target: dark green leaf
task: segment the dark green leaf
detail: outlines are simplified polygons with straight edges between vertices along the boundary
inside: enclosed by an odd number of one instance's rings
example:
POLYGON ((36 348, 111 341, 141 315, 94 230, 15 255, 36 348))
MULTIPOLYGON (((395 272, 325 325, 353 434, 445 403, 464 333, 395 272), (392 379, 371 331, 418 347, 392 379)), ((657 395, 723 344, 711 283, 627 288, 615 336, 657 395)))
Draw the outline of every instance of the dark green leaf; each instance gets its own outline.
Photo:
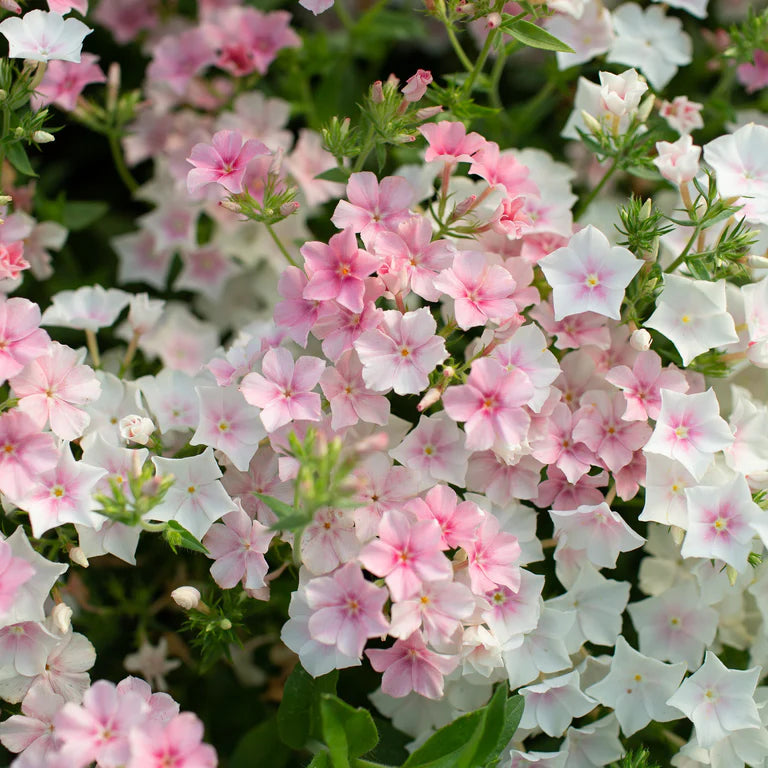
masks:
POLYGON ((297 665, 291 673, 284 686, 283 697, 277 713, 278 732, 283 742, 294 749, 302 749, 312 733, 319 739, 321 735, 319 707, 319 696, 323 693, 334 693, 339 672, 334 671, 317 679, 313 678, 301 665, 297 665))
POLYGON ((495 750, 497 755, 501 754, 514 736, 518 728, 524 709, 524 700, 522 696, 518 695, 513 695, 506 700, 504 710, 504 724, 499 737, 495 750))
POLYGON ((270 526, 270 530, 284 531, 295 531, 304 528, 310 521, 305 514, 294 514, 290 516, 282 517, 276 522, 270 526))
MULTIPOLYGON (((336 720, 341 724, 346 735, 346 739, 349 756, 358 757, 373 750, 379 739, 377 728, 370 713, 362 708, 355 708, 334 695, 326 694, 321 697, 321 709, 323 726, 325 735, 326 722, 336 720)), ((326 740, 327 745, 331 746, 330 742, 326 740)))
POLYGON ((706 267, 702 263, 701 261, 694 259, 686 261, 686 265, 694 278, 701 280, 710 280, 711 278, 710 274, 706 267))
POLYGON ((249 730, 239 741, 229 761, 230 768, 251 768, 257 765, 273 768, 284 768, 290 756, 290 751, 279 739, 275 718, 272 717, 249 730), (265 762, 265 755, 269 755, 269 763, 265 762))
POLYGON ((180 524, 175 520, 169 520, 164 535, 166 539, 173 550, 176 551, 176 547, 181 547, 204 554, 208 554, 208 550, 202 543, 180 524))
POLYGON ((435 733, 419 748, 413 752, 405 762, 401 768, 419 768, 429 766, 429 768, 448 768, 455 763, 458 756, 454 753, 461 752, 473 736, 476 730, 483 720, 483 709, 466 714, 458 718, 435 733))
POLYGON ((26 151, 21 142, 17 141, 9 144, 5 146, 6 157, 16 170, 28 176, 37 177, 31 165, 26 151))
POLYGON ((307 768, 331 768, 332 764, 329 752, 327 750, 323 750, 317 753, 307 768))
POLYGON ((457 768, 475 768, 484 764, 490 759, 499 755, 494 751, 500 738, 505 722, 505 705, 507 697, 507 688, 506 683, 498 686, 490 702, 484 709, 484 715, 482 727, 477 729, 473 742, 473 749, 466 749, 462 758, 457 764, 457 768))
POLYGON ((322 180, 346 184, 349 179, 350 173, 347 169, 340 167, 335 167, 321 173, 314 177, 317 180, 322 180))
POLYGON ((324 695, 320 701, 320 707, 323 739, 329 748, 331 765, 335 768, 349 768, 349 745, 343 721, 337 715, 337 711, 324 695))
POLYGON ((544 50, 559 52, 574 53, 574 50, 564 42, 555 37, 540 27, 528 21, 521 20, 511 24, 504 24, 500 25, 500 29, 509 34, 527 46, 544 50))
POLYGON ((108 210, 108 204, 102 201, 69 201, 64 204, 61 216, 61 222, 68 230, 75 231, 84 229, 104 216, 108 210))

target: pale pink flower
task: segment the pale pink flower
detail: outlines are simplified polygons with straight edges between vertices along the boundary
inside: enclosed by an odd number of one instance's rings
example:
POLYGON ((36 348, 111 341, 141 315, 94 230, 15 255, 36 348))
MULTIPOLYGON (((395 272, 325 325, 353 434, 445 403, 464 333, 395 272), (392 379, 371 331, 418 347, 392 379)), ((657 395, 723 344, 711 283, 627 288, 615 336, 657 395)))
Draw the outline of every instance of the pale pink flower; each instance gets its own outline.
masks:
POLYGON ((465 422, 466 447, 471 450, 482 450, 491 448, 498 439, 510 448, 520 445, 526 437, 531 418, 523 407, 533 395, 533 387, 527 375, 519 370, 506 371, 496 360, 482 358, 473 363, 466 385, 449 387, 443 395, 445 410, 452 419, 465 422))
POLYGON ((315 241, 306 243, 300 250, 305 260, 309 280, 302 293, 304 299, 323 301, 333 299, 351 311, 360 313, 364 308, 365 278, 376 270, 380 260, 358 247, 356 235, 352 229, 346 229, 330 238, 328 244, 315 241))
POLYGON ((155 430, 155 424, 150 418, 132 414, 122 418, 118 424, 121 438, 129 442, 145 445, 149 443, 152 434, 155 430))
POLYGON ((202 541, 210 556, 215 561, 210 570, 214 581, 223 589, 231 589, 241 581, 245 590, 259 589, 265 586, 264 578, 268 570, 268 565, 264 556, 268 550, 271 540, 277 534, 257 521, 252 521, 241 508, 224 515, 223 524, 213 524, 202 541))
POLYGON ((16 17, 6 18, 0 25, 0 33, 7 38, 9 46, 9 57, 46 62, 53 60, 61 60, 79 62, 84 38, 93 31, 82 22, 73 18, 64 19, 61 14, 39 10, 28 11, 22 18, 16 17))
POLYGON ((88 0, 46 0, 50 11, 63 15, 65 15, 72 10, 75 10, 82 15, 86 15, 88 8, 88 0))
POLYGON ((478 529, 476 539, 463 545, 468 557, 468 571, 472 590, 475 594, 482 595, 495 589, 500 586, 506 586, 515 593, 519 588, 521 580, 520 569, 515 563, 519 558, 521 550, 517 537, 501 531, 499 521, 495 516, 488 514, 478 529))
POLYGON ((408 515, 400 511, 390 510, 384 514, 379 525, 378 538, 368 543, 357 557, 365 568, 385 580, 394 600, 402 600, 413 596, 421 587, 423 582, 447 580, 452 576, 451 564, 442 552, 442 535, 439 525, 433 520, 415 521, 408 515))
POLYGON ((387 176, 379 182, 375 174, 368 172, 361 172, 350 175, 346 191, 347 200, 340 200, 331 219, 336 227, 343 230, 351 229, 354 233, 360 233, 364 242, 370 247, 378 234, 383 231, 393 230, 401 223, 411 217, 410 208, 414 201, 415 191, 407 180, 399 176, 387 176))
POLYGON ((24 244, 21 240, 10 244, 0 243, 0 280, 16 280, 22 272, 30 267, 29 263, 24 257, 24 244))
MULTIPOLYGON (((168 645, 166 637, 161 637, 156 645, 152 645, 148 640, 144 639, 135 653, 128 654, 125 658, 123 663, 126 670, 138 673, 154 687, 166 691, 168 687, 165 675, 180 666, 182 660, 178 659, 168 658, 168 645)), ((118 688, 119 693, 130 689, 126 688, 118 688)))
POLYGON ((499 264, 491 264, 487 254, 477 251, 459 251, 455 256, 452 267, 440 273, 434 280, 435 287, 454 299, 456 321, 460 328, 465 330, 478 325, 485 325, 489 320, 501 324, 517 313, 517 307, 514 299, 510 298, 516 289, 515 281, 507 270, 499 264))
POLYGON ((199 293, 211 301, 219 301, 226 286, 240 270, 237 264, 217 247, 208 245, 183 254, 182 258, 183 268, 172 285, 173 291, 189 290, 199 293))
POLYGON ((407 79, 406 85, 401 88, 404 97, 407 102, 418 102, 425 94, 428 86, 433 80, 431 72, 427 70, 419 69, 414 75, 407 79))
POLYGON ((609 349, 611 345, 610 331, 606 326, 604 318, 593 312, 583 312, 565 317, 557 322, 554 318, 554 309, 551 296, 547 301, 543 301, 530 311, 530 315, 543 329, 547 333, 556 339, 554 346, 558 349, 577 349, 586 345, 594 346, 600 349, 609 349))
POLYGON ((472 162, 472 156, 486 145, 486 140, 479 134, 474 132, 467 134, 464 124, 460 122, 443 121, 436 123, 430 123, 419 126, 418 130, 425 138, 429 146, 425 155, 426 163, 438 158, 451 166, 459 162, 472 162))
POLYGON ((768 87, 768 52, 755 48, 754 53, 753 61, 740 64, 737 68, 738 81, 744 86, 747 93, 754 93, 768 87))
POLYGON ((673 102, 662 101, 659 109, 659 113, 673 129, 682 135, 689 134, 695 129, 703 128, 704 124, 701 115, 703 105, 699 103, 690 101, 685 95, 674 97, 673 102))
POLYGON ((415 498, 405 504, 404 509, 420 520, 427 521, 435 520, 439 524, 441 532, 440 546, 443 550, 465 546, 476 538, 478 529, 484 518, 484 512, 472 501, 459 501, 453 489, 446 485, 434 485, 423 498, 415 498))
POLYGON ((338 199, 343 193, 344 185, 339 183, 315 178, 320 174, 336 167, 337 163, 333 155, 323 148, 323 140, 319 133, 303 127, 299 132, 299 137, 291 152, 285 159, 285 167, 299 186, 308 206, 316 206, 332 199, 338 199))
POLYGON ((415 311, 403 314, 395 310, 384 310, 379 328, 364 332, 353 344, 363 365, 363 378, 368 388, 377 391, 384 391, 392 387, 397 394, 417 394, 429 385, 429 375, 439 363, 443 362, 447 356, 444 340, 435 334, 436 323, 428 308, 424 307, 415 311))
POLYGON ((573 438, 574 417, 566 404, 561 402, 556 404, 552 412, 544 421, 544 429, 538 433, 532 443, 534 457, 549 466, 557 466, 565 475, 570 483, 574 483, 589 470, 594 461, 593 453, 585 445, 573 438))
MULTIPOLYGON (((184 93, 193 77, 214 63, 216 56, 215 48, 205 31, 199 27, 192 27, 178 34, 166 34, 152 45, 153 59, 147 69, 147 76, 149 80, 167 85, 178 97, 184 93)), ((146 12, 142 21, 149 23, 154 15, 146 12)))
POLYGON ((66 111, 73 111, 84 88, 90 84, 106 82, 106 77, 98 64, 99 57, 93 54, 83 53, 79 64, 65 61, 53 61, 49 63, 42 81, 31 99, 32 106, 38 110, 47 105, 52 104, 66 111))
POLYGON ((27 365, 24 370, 12 378, 10 382, 15 394, 19 399, 19 409, 31 417, 41 429, 48 423, 55 434, 62 439, 71 440, 79 438, 90 421, 90 416, 80 407, 97 399, 101 391, 101 384, 90 367, 78 363, 80 358, 77 352, 56 342, 52 342, 47 354, 36 359, 27 365))
POLYGON ((625 289, 643 264, 626 248, 611 246, 607 238, 591 225, 572 236, 567 246, 555 251, 538 262, 548 282, 553 288, 554 320, 561 320, 565 317, 590 311, 618 320, 625 289))
POLYGON ((203 724, 192 712, 182 712, 167 722, 154 721, 130 731, 130 752, 131 756, 126 768, 166 768, 171 765, 175 768, 214 768, 218 764, 216 752, 212 746, 202 743, 203 735, 203 724))
POLYGON ((18 500, 29 488, 38 474, 54 467, 58 459, 58 453, 53 435, 49 433, 41 433, 39 425, 23 412, 16 409, 0 415, 0 490, 13 500, 18 500))
POLYGON ((35 575, 35 571, 31 564, 22 558, 14 557, 10 545, 4 540, 0 539, 0 623, 5 618, 9 609, 13 604, 20 587, 35 575))
POLYGON ((325 574, 350 561, 356 557, 360 547, 355 524, 351 514, 344 510, 326 508, 318 510, 313 520, 302 532, 301 545, 302 562, 312 574, 325 574))
POLYGON ((282 272, 278 282, 277 291, 283 299, 275 306, 273 314, 275 323, 286 328, 288 336, 302 347, 306 347, 309 333, 318 318, 320 306, 320 301, 304 298, 303 293, 309 279, 303 270, 293 266, 288 266, 282 272))
POLYGON ((294 362, 293 357, 287 349, 280 347, 268 350, 262 361, 262 374, 254 372, 247 375, 239 388, 247 402, 263 409, 260 416, 263 423, 268 432, 272 432, 293 420, 319 421, 321 417, 321 406, 320 395, 312 391, 318 383, 326 364, 320 359, 308 356, 300 357, 294 362))
POLYGON ((105 289, 99 284, 91 286, 83 286, 75 290, 61 291, 54 295, 51 305, 44 312, 41 323, 45 325, 96 331, 101 328, 113 325, 120 313, 129 303, 131 294, 118 289, 105 289))
POLYGON ((486 180, 493 187, 501 185, 509 197, 531 194, 539 195, 539 188, 530 177, 530 169, 520 161, 513 151, 501 151, 498 144, 494 142, 487 142, 472 156, 472 164, 469 170, 470 174, 477 175, 486 180))
POLYGON ((388 624, 382 613, 382 608, 387 599, 387 591, 366 580, 359 566, 353 563, 348 563, 331 575, 313 579, 306 586, 306 596, 309 607, 313 612, 309 620, 309 633, 313 639, 323 644, 335 646, 341 653, 351 657, 360 658, 367 639, 384 635, 388 630, 388 624))
POLYGON ((699 171, 699 160, 701 153, 701 147, 694 145, 690 135, 683 135, 673 143, 660 141, 655 144, 658 155, 653 161, 663 177, 677 186, 691 181, 699 171))
POLYGON ((47 333, 39 328, 41 316, 39 307, 28 300, 20 297, 0 298, 0 381, 4 381, 20 372, 26 364, 43 355, 48 349, 50 341, 47 333))
POLYGON ((234 131, 220 131, 213 135, 211 144, 199 143, 193 147, 187 161, 195 167, 187 174, 187 187, 190 193, 196 193, 208 184, 217 183, 230 193, 239 193, 243 191, 243 178, 248 162, 258 155, 269 154, 268 148, 259 141, 249 139, 244 142, 241 133, 234 131))
POLYGON ((630 69, 618 75, 603 71, 599 73, 601 88, 600 95, 603 108, 612 114, 620 118, 635 113, 640 104, 641 99, 648 89, 647 83, 639 77, 636 70, 630 69))

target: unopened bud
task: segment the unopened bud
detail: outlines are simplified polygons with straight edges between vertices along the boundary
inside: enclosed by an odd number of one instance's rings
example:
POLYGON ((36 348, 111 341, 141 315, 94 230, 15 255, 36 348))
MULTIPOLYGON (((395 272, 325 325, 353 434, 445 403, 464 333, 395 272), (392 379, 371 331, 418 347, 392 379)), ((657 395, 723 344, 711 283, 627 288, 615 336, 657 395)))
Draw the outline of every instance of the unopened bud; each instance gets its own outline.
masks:
POLYGON ((13 0, 0 0, 0 8, 16 14, 21 13, 21 6, 13 0))
POLYGON ((232 628, 232 624, 230 620, 226 618, 223 618, 219 623, 220 628, 226 631, 230 630, 232 628))
POLYGON ((8 93, 5 89, 0 89, 0 101, 4 101, 7 97, 8 93))
POLYGON ((750 267, 763 269, 768 267, 768 257, 761 255, 749 255, 747 258, 747 263, 750 267))
POLYGON ((473 194, 458 203, 455 207, 452 216, 454 220, 460 218, 473 208, 477 201, 477 196, 473 194))
POLYGON ((0 206, 2 206, 9 205, 12 201, 12 197, 9 195, 0 195, 0 206))
POLYGON ((630 344, 632 348, 638 351, 647 351, 651 345, 651 334, 646 330, 641 328, 634 331, 630 337, 630 344))
POLYGON ((384 100, 383 87, 381 81, 375 81, 371 87, 371 100, 375 103, 382 103, 384 100))
POLYGON ((287 217, 295 213, 299 209, 300 205, 297 201, 290 201, 292 202, 287 202, 281 205, 279 210, 281 215, 287 217))
POLYGON ((39 144, 50 143, 55 141, 55 137, 50 133, 46 131, 38 130, 33 133, 31 138, 35 142, 39 144))
POLYGON ((651 217, 653 203, 649 197, 644 203, 640 210, 639 215, 640 220, 646 220, 651 217))
POLYGON ((416 140, 416 135, 408 134, 401 134, 394 138, 396 142, 401 144, 410 143, 416 140))
POLYGON ((73 612, 71 608, 65 603, 59 603, 54 606, 51 615, 54 626, 63 634, 68 633, 71 629, 71 619, 73 612))
POLYGON ((442 374, 446 379, 450 379, 454 377, 456 373, 455 369, 451 366, 444 366, 442 370, 442 374))
POLYGON ((121 83, 121 71, 119 63, 113 61, 109 67, 107 75, 106 92, 106 105, 109 112, 114 111, 118 100, 121 83))
POLYGON ((440 400, 442 393, 440 389, 434 387, 429 389, 417 406, 417 411, 422 412, 440 400))
POLYGON ((677 546, 680 546, 682 543, 686 533, 685 529, 672 525, 670 528, 670 532, 672 535, 673 540, 677 546))
POLYGON ((89 562, 83 551, 80 546, 75 546, 69 550, 69 557, 75 564, 79 565, 84 568, 89 568, 89 562))
POLYGON ((416 111, 415 115, 418 120, 422 121, 430 119, 435 116, 439 114, 443 111, 443 107, 439 105, 435 106, 422 108, 416 111))
POLYGON ((495 12, 491 12, 486 18, 486 29, 490 30, 498 28, 502 24, 502 19, 501 14, 495 12))
POLYGON ((581 114, 582 118, 587 128, 593 133, 599 133, 602 129, 600 122, 592 115, 588 112, 582 109, 581 114))
POLYGON ((119 423, 119 429, 121 437, 127 441, 145 445, 149 442, 151 434, 155 431, 155 426, 153 422, 150 418, 133 414, 122 418, 119 423))
POLYGON ((196 588, 189 586, 182 586, 172 591, 171 597, 178 606, 186 610, 197 608, 200 602, 201 596, 200 592, 196 588))
POLYGON ((239 203, 229 200, 224 200, 219 202, 220 206, 226 209, 236 213, 241 213, 242 207, 239 203))
POLYGON ((730 565, 726 565, 726 571, 730 586, 733 587, 736 583, 738 579, 739 573, 737 569, 730 565))
POLYGON ((647 121, 653 108, 655 101, 655 95, 649 94, 640 105, 638 109, 637 116, 640 121, 643 122, 647 121))

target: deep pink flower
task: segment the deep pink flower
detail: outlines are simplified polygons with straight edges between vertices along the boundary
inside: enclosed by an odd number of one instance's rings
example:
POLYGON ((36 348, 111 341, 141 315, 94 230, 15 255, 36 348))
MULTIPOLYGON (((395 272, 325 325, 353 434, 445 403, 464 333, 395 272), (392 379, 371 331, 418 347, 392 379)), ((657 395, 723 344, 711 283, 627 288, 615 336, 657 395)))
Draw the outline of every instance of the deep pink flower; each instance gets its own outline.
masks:
POLYGON ((428 85, 433 82, 433 78, 431 72, 427 70, 419 69, 414 75, 407 79, 406 84, 401 90, 407 102, 417 102, 425 95, 428 85))
POLYGON ((141 727, 132 729, 130 735, 131 758, 126 768, 214 768, 217 764, 217 754, 212 746, 202 743, 203 733, 203 725, 197 716, 190 712, 182 712, 167 722, 151 721, 141 727))
POLYGON ((19 274, 30 267, 29 263, 24 257, 24 245, 22 241, 18 241, 8 244, 0 243, 0 280, 10 279, 14 280, 18 278, 19 274))
POLYGON ((441 548, 446 549, 464 546, 476 538, 478 528, 484 518, 484 514, 477 505, 469 501, 459 501, 453 489, 446 485, 436 485, 431 488, 423 499, 416 498, 406 503, 404 509, 414 515, 420 520, 436 520, 441 530, 441 548))
POLYGON ((217 183, 231 193, 239 193, 243 191, 243 178, 249 161, 258 155, 268 154, 270 150, 262 143, 251 138, 244 142, 241 134, 236 131, 224 130, 214 134, 211 144, 199 143, 193 147, 187 161, 195 167, 187 174, 187 188, 190 193, 196 193, 205 186, 212 183, 217 183))
POLYGON ((581 442, 575 440, 572 433, 573 429, 573 417, 571 411, 565 403, 561 402, 556 404, 551 414, 541 420, 544 430, 538 434, 532 444, 534 457, 548 466, 555 465, 565 474, 569 482, 574 483, 591 468, 594 458, 593 453, 581 442))
POLYGON ((500 524, 497 518, 488 514, 477 532, 476 538, 464 546, 468 559, 468 569, 472 591, 480 596, 503 585, 516 592, 520 585, 521 576, 519 567, 514 564, 520 555, 521 549, 516 537, 500 530, 500 524))
POLYGON ((472 162, 472 156, 486 145, 486 140, 479 134, 474 132, 467 134, 464 124, 460 122, 441 121, 437 123, 430 123, 419 126, 418 130, 425 138, 429 145, 425 155, 425 161, 429 162, 436 159, 440 159, 451 165, 460 162, 472 162))
POLYGON ((42 80, 31 100, 32 106, 38 110, 47 105, 52 104, 66 111, 73 111, 84 88, 90 84, 106 82, 106 77, 98 64, 99 57, 89 53, 82 53, 80 63, 56 60, 49 63, 42 80))

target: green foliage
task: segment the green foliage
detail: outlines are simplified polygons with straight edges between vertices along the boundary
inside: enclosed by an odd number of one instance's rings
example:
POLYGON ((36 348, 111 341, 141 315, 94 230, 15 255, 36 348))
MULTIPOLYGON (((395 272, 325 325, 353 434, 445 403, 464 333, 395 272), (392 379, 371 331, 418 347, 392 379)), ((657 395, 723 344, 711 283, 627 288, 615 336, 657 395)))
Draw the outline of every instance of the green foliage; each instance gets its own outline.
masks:
POLYGON ((752 62, 756 51, 768 51, 768 9, 764 9, 761 13, 755 13, 754 8, 749 8, 748 16, 741 24, 732 26, 729 31, 731 46, 723 53, 725 57, 735 59, 739 62, 744 63, 752 62))
POLYGON ((659 768, 658 764, 651 761, 651 757, 649 751, 643 746, 638 749, 630 752, 618 762, 612 764, 611 768, 659 768))
POLYGON ((294 749, 303 749, 311 738, 319 741, 322 736, 322 727, 320 709, 321 695, 335 693, 339 673, 335 671, 318 678, 313 678, 299 663, 291 673, 284 686, 283 695, 277 714, 277 724, 280 737, 285 744, 294 749))
POLYGON ((556 52, 575 53, 571 47, 542 28, 530 22, 523 19, 515 21, 513 16, 502 21, 501 27, 502 31, 512 36, 520 42, 529 47, 556 52))
POLYGON ((273 717, 262 722, 248 731, 240 740, 230 758, 229 763, 229 768, 252 768, 258 765, 264 768, 283 768, 287 763, 290 757, 290 751, 280 739, 278 733, 276 719, 273 717))

